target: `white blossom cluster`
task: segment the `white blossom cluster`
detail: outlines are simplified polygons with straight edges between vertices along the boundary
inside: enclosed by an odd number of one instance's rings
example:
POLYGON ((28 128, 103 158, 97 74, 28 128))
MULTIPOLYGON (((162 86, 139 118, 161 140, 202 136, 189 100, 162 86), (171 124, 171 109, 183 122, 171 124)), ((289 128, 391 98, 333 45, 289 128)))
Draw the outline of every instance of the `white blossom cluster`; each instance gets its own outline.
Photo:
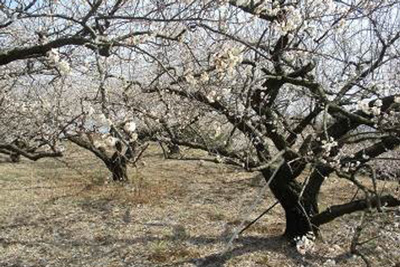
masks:
POLYGON ((40 101, 32 97, 24 99, 20 96, 11 95, 4 94, 1 99, 0 112, 2 115, 0 119, 0 138, 2 142, 10 143, 17 139, 20 140, 24 140, 34 148, 40 139, 45 142, 51 142, 58 138, 58 129, 61 124, 61 117, 56 115, 56 107, 43 97, 40 101))
POLYGON ((296 245, 296 249, 301 255, 305 255, 305 254, 313 251, 315 243, 314 245, 315 236, 312 234, 314 233, 310 233, 305 235, 304 236, 295 238, 296 245))
POLYGON ((360 166, 361 162, 359 161, 356 161, 352 162, 348 162, 343 165, 341 169, 342 171, 347 173, 353 171, 355 171, 358 166, 360 166))
POLYGON ((242 50, 241 48, 237 47, 229 47, 224 49, 214 57, 214 62, 216 69, 217 73, 223 74, 227 73, 228 75, 232 75, 236 66, 241 63, 243 59, 242 50))
POLYGON ((273 25, 277 31, 281 34, 285 34, 294 30, 301 26, 303 19, 300 9, 296 8, 293 6, 289 6, 284 8, 284 13, 285 11, 286 16, 284 20, 275 20, 273 25))
POLYGON ((158 35, 157 34, 156 32, 150 32, 152 33, 140 34, 132 34, 133 36, 127 39, 127 44, 132 46, 141 44, 145 43, 149 40, 154 38, 158 35))
POLYGON ((336 266, 336 261, 332 259, 328 259, 328 260, 324 262, 322 266, 327 267, 331 267, 336 266))
POLYGON ((308 4, 309 12, 310 16, 320 16, 324 14, 329 14, 335 10, 336 8, 335 4, 333 0, 314 0, 309 3, 308 4))
POLYGON ((206 92, 206 96, 207 100, 211 103, 213 103, 216 101, 220 101, 224 96, 228 96, 229 95, 231 91, 230 88, 225 88, 219 89, 217 90, 216 88, 212 87, 206 92))
POLYGON ((126 137, 129 142, 133 142, 137 140, 138 136, 136 132, 137 128, 136 123, 132 119, 128 119, 129 116, 126 114, 122 114, 122 118, 111 118, 103 113, 101 112, 96 112, 95 108, 88 102, 83 102, 84 122, 84 126, 85 130, 93 135, 93 145, 97 148, 114 149, 116 144, 119 139, 109 133, 112 127, 120 129, 122 134, 126 137), (122 120, 119 124, 113 121, 119 121, 122 120))
POLYGON ((47 58, 50 65, 55 67, 59 70, 62 75, 66 75, 70 73, 71 69, 70 65, 69 64, 66 60, 60 59, 60 56, 58 50, 55 49, 51 49, 47 54, 47 58))
POLYGON ((372 107, 370 107, 369 102, 368 100, 361 100, 357 102, 357 109, 360 110, 366 114, 370 114, 375 116, 379 116, 381 114, 382 100, 379 99, 375 101, 372 107))
POLYGON ((136 123, 133 121, 127 121, 124 126, 123 128, 127 135, 129 136, 131 142, 132 141, 136 141, 138 137, 138 134, 134 131, 136 131, 137 127, 136 123))
POLYGON ((330 155, 332 148, 336 147, 338 145, 337 141, 335 141, 331 136, 329 140, 323 140, 321 141, 322 145, 321 147, 324 151, 324 156, 327 157, 330 155))
POLYGON ((197 85, 198 81, 197 80, 194 76, 192 70, 191 72, 190 70, 185 73, 187 74, 184 74, 185 81, 191 85, 193 86, 197 85))

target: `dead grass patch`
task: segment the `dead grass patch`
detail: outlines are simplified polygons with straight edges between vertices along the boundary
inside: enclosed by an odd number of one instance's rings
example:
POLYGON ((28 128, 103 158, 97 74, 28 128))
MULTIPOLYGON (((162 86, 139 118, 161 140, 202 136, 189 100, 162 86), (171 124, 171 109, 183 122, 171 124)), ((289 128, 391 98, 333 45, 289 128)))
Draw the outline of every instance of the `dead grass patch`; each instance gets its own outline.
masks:
MULTIPOLYGON (((23 161, 17 164, 0 163, 0 266, 172 266, 322 266, 327 259, 334 259, 337 266, 363 266, 362 260, 346 255, 352 232, 357 223, 360 215, 345 216, 323 227, 324 240, 313 253, 301 256, 283 240, 278 237, 284 230, 284 212, 277 206, 235 240, 228 253, 223 253, 232 234, 239 225, 263 183, 262 177, 242 172, 237 169, 211 163, 185 162, 176 160, 164 161, 159 150, 154 146, 149 149, 143 158, 146 163, 137 170, 130 169, 131 181, 125 185, 105 183, 109 174, 102 164, 88 153, 75 148, 61 161, 47 160, 36 162, 23 161)), ((374 236, 380 236, 364 245, 363 252, 368 254, 375 266, 393 266, 393 262, 400 259, 393 247, 400 230, 393 227, 393 222, 400 219, 400 211, 392 210, 377 216, 381 224, 369 224, 362 236, 361 241, 374 236)), ((321 210, 333 202, 342 203, 355 193, 346 181, 331 179, 324 184, 321 200, 321 210)), ((271 192, 266 192, 265 197, 245 221, 250 222, 274 202, 271 192)), ((385 188, 397 188, 394 183, 386 183, 385 188)), ((378 185, 383 189, 383 182, 378 185)))

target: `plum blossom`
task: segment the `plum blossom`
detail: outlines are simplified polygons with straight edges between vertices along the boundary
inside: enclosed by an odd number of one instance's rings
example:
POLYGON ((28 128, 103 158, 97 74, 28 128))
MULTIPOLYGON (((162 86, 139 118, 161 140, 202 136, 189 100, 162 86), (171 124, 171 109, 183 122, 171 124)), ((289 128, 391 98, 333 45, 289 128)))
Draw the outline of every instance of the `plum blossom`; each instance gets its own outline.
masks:
POLYGON ((336 266, 336 261, 332 259, 329 259, 325 262, 324 262, 323 266, 329 267, 336 266))
POLYGON ((93 142, 93 146, 98 149, 104 146, 104 144, 99 140, 94 140, 93 142))
POLYGON ((108 136, 104 141, 105 145, 110 148, 113 148, 116 144, 118 140, 118 139, 112 136, 108 136))
POLYGON ((56 49, 52 49, 48 52, 47 53, 47 57, 50 63, 53 64, 57 64, 55 63, 59 62, 60 58, 58 51, 56 49))
POLYGON ((217 54, 214 60, 215 61, 216 71, 219 73, 224 73, 226 70, 230 76, 233 72, 235 67, 236 66, 241 63, 243 59, 242 55, 242 51, 240 48, 236 47, 232 47, 222 51, 221 53, 217 54))
POLYGON ((363 112, 367 114, 370 114, 371 113, 368 101, 364 100, 361 100, 357 102, 357 109, 362 111, 363 112))
POLYGON ((64 60, 60 60, 62 61, 59 61, 56 65, 58 69, 62 75, 66 75, 70 73, 71 69, 71 68, 68 62, 64 60))
POLYGON ((293 31, 301 25, 303 20, 301 13, 299 9, 292 6, 289 6, 284 9, 287 15, 286 16, 285 20, 278 22, 276 21, 274 26, 275 26, 277 30, 283 34, 293 31))
POLYGON ((321 146, 324 150, 328 156, 332 148, 336 147, 338 144, 332 137, 329 141, 325 140, 322 140, 322 146, 321 146))
POLYGON ((135 132, 136 128, 136 126, 135 122, 131 121, 127 122, 124 126, 124 130, 128 133, 132 133, 135 132))
POLYGON ((304 236, 296 238, 295 240, 296 244, 296 248, 298 252, 302 255, 304 255, 308 252, 310 252, 313 250, 314 246, 314 236, 312 235, 304 235, 304 236))
POLYGON ((378 107, 375 106, 371 108, 371 113, 375 116, 377 116, 381 114, 381 109, 378 107))
POLYGON ((210 91, 206 96, 207 100, 211 103, 215 102, 217 99, 218 101, 217 92, 214 90, 210 91))
POLYGON ((71 69, 70 65, 69 64, 66 60, 60 60, 60 56, 58 51, 56 49, 52 49, 48 52, 47 53, 47 57, 48 61, 51 66, 54 66, 60 71, 61 75, 66 75, 70 73, 71 69))
POLYGON ((196 79, 191 72, 188 72, 185 76, 186 83, 187 81, 189 84, 193 86, 197 84, 197 80, 196 79))
POLYGON ((203 83, 205 83, 209 81, 209 76, 207 72, 203 72, 205 73, 202 73, 200 77, 200 81, 203 83))
POLYGON ((381 99, 379 99, 374 102, 374 106, 379 107, 380 107, 384 104, 383 103, 381 99))
POLYGON ((136 141, 138 138, 138 134, 136 133, 132 133, 130 136, 130 141, 136 141))

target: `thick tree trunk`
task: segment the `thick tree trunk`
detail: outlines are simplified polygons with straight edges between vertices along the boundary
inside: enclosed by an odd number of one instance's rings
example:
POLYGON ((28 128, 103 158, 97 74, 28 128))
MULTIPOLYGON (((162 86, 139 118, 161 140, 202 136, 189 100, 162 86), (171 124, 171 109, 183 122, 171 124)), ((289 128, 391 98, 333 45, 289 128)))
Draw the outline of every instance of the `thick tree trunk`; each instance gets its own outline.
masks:
POLYGON ((127 169, 126 163, 125 162, 121 162, 118 161, 114 162, 110 162, 107 166, 111 173, 112 173, 112 177, 113 181, 120 182, 124 182, 128 180, 127 169))
POLYGON ((127 170, 127 159, 126 155, 122 154, 122 144, 119 140, 115 145, 117 151, 114 153, 110 160, 106 163, 108 168, 112 173, 113 179, 113 181, 121 182, 125 182, 128 181, 127 170))
MULTIPOLYGON (((315 198, 309 198, 307 192, 303 192, 301 197, 301 188, 300 184, 290 177, 294 176, 288 166, 283 165, 270 183, 270 189, 281 205, 285 212, 286 222, 286 228, 284 234, 285 237, 291 240, 297 237, 303 236, 310 232, 318 235, 318 229, 311 224, 311 217, 318 213, 318 206, 315 198)), ((272 175, 268 172, 264 172, 264 178, 268 181, 272 175)))
POLYGON ((311 232, 318 236, 318 232, 316 228, 312 226, 311 221, 311 216, 313 215, 312 209, 308 209, 301 204, 296 204, 291 207, 287 207, 281 206, 285 209, 286 223, 286 228, 284 234, 284 236, 291 240, 295 239, 296 237, 300 237, 305 235, 311 232))
POLYGON ((178 145, 174 144, 169 144, 167 145, 168 149, 168 158, 173 159, 177 159, 181 157, 180 148, 178 145))

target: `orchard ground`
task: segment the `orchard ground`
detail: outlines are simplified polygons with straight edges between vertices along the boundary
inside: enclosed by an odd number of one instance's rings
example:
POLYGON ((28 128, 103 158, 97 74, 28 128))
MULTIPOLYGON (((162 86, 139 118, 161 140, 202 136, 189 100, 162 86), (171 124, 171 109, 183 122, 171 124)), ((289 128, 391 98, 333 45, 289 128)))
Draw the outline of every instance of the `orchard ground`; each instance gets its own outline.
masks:
MULTIPOLYGON (((346 216, 324 226, 322 230, 322 240, 317 241, 314 250, 302 255, 280 237, 284 229, 284 217, 281 209, 276 207, 236 239, 227 252, 228 241, 241 222, 265 182, 255 173, 247 173, 227 165, 195 161, 164 160, 158 146, 152 145, 146 152, 138 168, 129 170, 131 182, 124 186, 105 182, 109 173, 95 157, 73 146, 69 146, 67 156, 59 160, 47 159, 34 162, 24 160, 15 165, 2 160, 0 167, 0 266, 334 266, 366 266, 362 258, 349 254, 349 247, 354 229, 359 223, 361 213, 346 216)), ((400 261, 400 209, 391 209, 381 213, 372 213, 379 225, 368 221, 359 241, 366 241, 359 249, 369 260, 373 266, 393 266, 400 261)), ((324 186, 321 196, 323 210, 327 204, 338 204, 352 197, 356 191, 346 182, 332 177, 324 186)), ((251 221, 275 201, 268 189, 261 201, 246 220, 251 221)), ((400 196, 398 184, 394 182, 379 182, 380 188, 390 188, 395 196, 400 196)), ((368 178, 363 178, 364 184, 369 184, 368 178)))

